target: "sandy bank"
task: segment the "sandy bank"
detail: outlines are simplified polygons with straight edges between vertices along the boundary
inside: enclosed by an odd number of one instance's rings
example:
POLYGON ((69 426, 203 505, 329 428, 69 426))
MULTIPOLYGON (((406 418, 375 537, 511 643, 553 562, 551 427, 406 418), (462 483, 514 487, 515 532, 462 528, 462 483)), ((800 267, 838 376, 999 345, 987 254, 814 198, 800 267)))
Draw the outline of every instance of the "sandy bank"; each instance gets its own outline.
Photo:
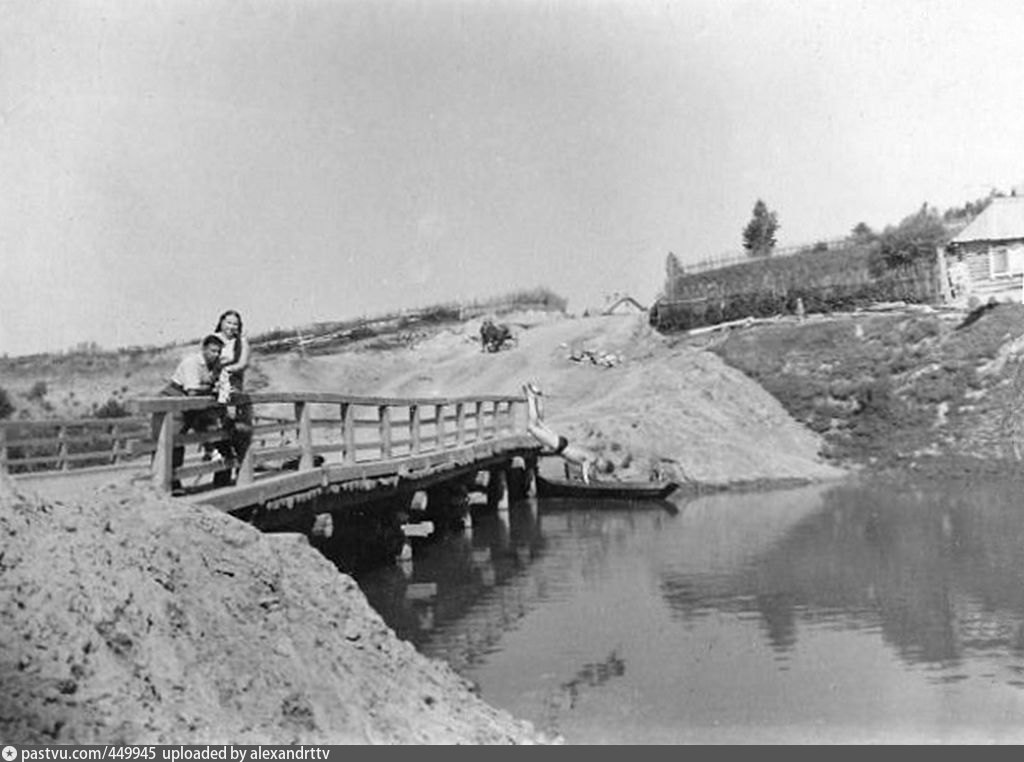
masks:
POLYGON ((232 517, 157 496, 145 490, 106 489, 66 502, 47 501, 19 491, 6 479, 0 480, 0 530, 4 538, 0 569, 0 736, 8 743, 187 743, 286 744, 529 743, 543 740, 532 728, 485 704, 446 664, 425 658, 386 627, 349 576, 341 574, 299 535, 266 535, 232 517))

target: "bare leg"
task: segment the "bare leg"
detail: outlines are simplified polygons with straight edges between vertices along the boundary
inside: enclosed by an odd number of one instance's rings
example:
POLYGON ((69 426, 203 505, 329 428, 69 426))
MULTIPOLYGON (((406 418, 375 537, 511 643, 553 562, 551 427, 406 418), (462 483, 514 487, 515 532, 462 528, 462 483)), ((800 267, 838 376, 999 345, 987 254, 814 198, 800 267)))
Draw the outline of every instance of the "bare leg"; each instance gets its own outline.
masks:
MULTIPOLYGON (((524 385, 523 390, 527 400, 527 430, 540 444, 550 450, 558 450, 560 437, 540 420, 540 415, 537 390, 532 384, 524 385)), ((584 482, 589 483, 590 479, 590 473, 594 460, 592 455, 587 451, 573 444, 569 444, 558 454, 568 462, 581 466, 584 482)))

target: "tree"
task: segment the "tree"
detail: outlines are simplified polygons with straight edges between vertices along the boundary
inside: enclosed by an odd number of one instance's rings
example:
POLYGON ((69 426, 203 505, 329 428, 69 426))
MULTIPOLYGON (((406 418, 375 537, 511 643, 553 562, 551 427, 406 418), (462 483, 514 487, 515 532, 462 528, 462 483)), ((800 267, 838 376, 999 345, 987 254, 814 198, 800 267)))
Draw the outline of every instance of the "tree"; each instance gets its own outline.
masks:
POLYGON ((779 227, 776 213, 769 210, 763 200, 758 199, 753 209, 752 218, 743 231, 743 245, 752 257, 769 257, 776 243, 775 235, 779 227))
POLYGON ((869 243, 876 239, 876 234, 867 223, 862 221, 852 228, 851 235, 855 242, 860 243, 869 243))
POLYGON ((948 242, 950 235, 938 212, 925 203, 917 212, 903 219, 897 227, 889 226, 878 236, 879 246, 878 251, 872 262, 872 268, 875 273, 909 264, 919 259, 934 256, 936 249, 943 246, 948 242))
POLYGON ((14 412, 15 408, 6 389, 0 387, 0 420, 6 419, 14 412))
POLYGON ((684 269, 677 257, 672 251, 667 255, 666 264, 666 286, 665 290, 666 294, 669 298, 674 298, 676 291, 676 284, 679 278, 683 277, 684 269))

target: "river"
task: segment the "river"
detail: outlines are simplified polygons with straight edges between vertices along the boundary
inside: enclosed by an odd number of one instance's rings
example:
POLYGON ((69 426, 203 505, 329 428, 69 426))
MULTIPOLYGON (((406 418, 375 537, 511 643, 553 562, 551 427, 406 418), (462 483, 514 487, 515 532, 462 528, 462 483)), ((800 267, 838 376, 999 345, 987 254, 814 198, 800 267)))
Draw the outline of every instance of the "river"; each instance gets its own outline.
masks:
POLYGON ((1008 482, 888 482, 855 482, 764 492, 677 498, 669 506, 539 500, 515 504, 507 514, 478 516, 473 528, 417 543, 413 561, 361 574, 358 581, 372 604, 399 635, 477 683, 483 699, 573 743, 1024 743, 1024 505, 1018 485, 1008 482))

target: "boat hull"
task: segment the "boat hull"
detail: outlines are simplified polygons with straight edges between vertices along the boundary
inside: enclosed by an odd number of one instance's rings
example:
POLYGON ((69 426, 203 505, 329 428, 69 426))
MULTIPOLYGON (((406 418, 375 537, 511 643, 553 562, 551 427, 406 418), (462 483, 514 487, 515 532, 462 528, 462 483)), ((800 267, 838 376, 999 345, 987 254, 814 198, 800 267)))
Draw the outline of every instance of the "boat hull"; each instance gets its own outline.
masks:
POLYGON ((642 500, 663 500, 678 488, 678 484, 674 482, 606 481, 593 481, 588 484, 578 480, 553 479, 537 476, 537 492, 539 497, 642 500))

